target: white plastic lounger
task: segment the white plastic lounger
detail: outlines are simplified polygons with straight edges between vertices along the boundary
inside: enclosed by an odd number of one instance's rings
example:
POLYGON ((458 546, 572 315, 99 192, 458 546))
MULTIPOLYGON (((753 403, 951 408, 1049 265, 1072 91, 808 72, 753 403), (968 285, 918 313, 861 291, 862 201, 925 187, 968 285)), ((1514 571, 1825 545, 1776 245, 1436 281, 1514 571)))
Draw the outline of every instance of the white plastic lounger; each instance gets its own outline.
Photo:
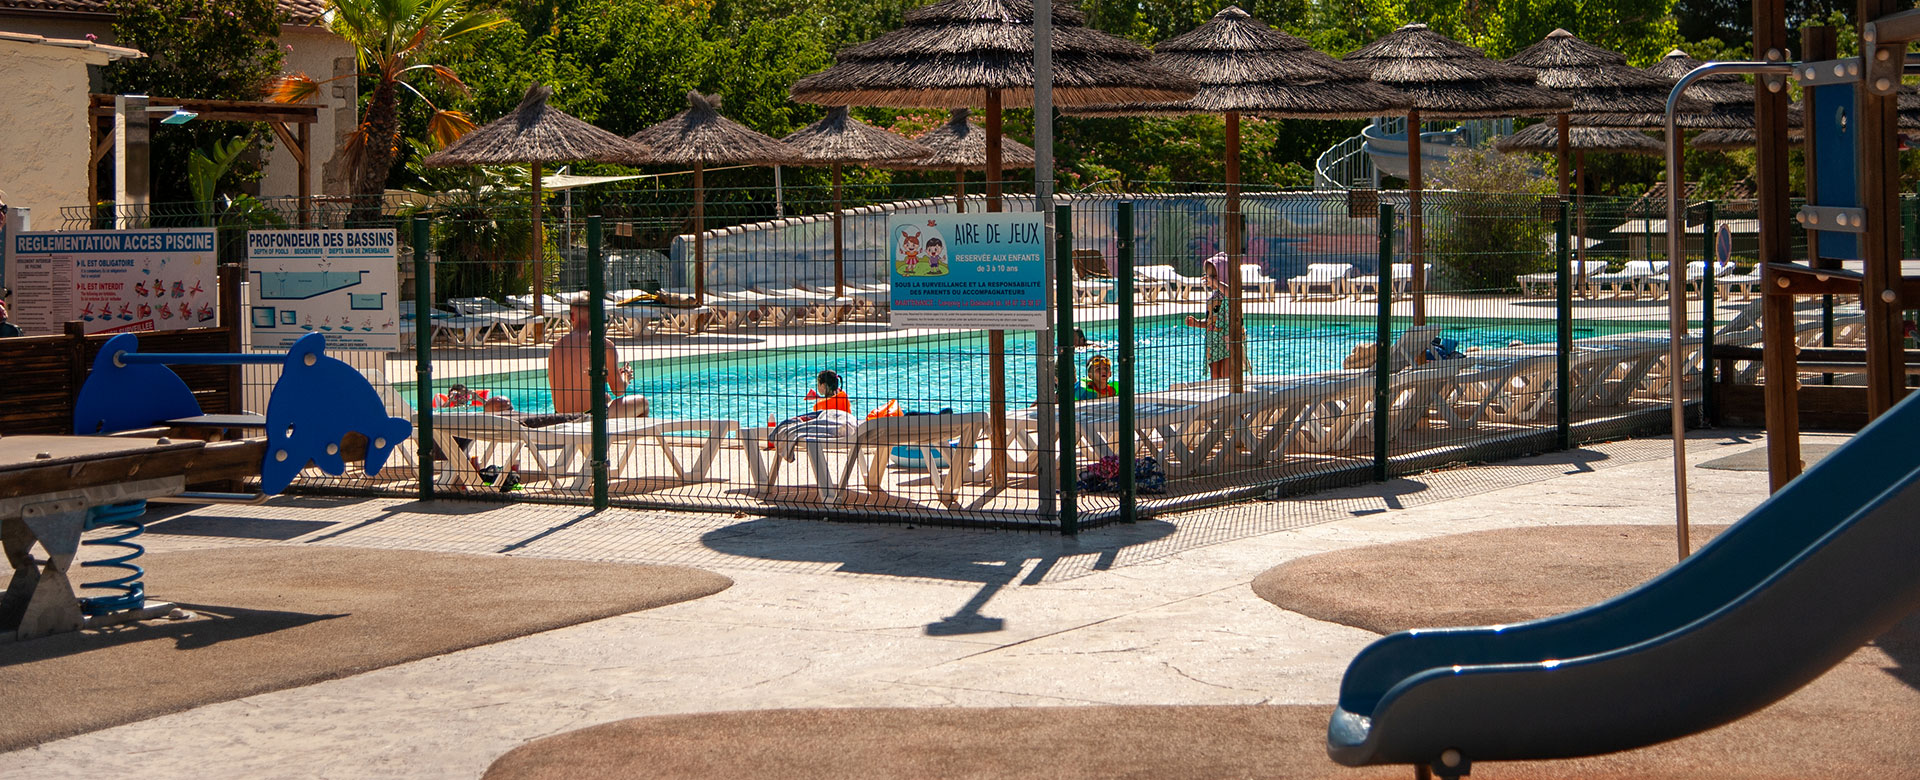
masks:
MULTIPOLYGON (((638 452, 648 443, 658 445, 675 477, 682 482, 696 482, 704 480, 726 439, 739 429, 738 422, 730 420, 706 419, 621 418, 607 420, 608 447, 621 446, 625 451, 618 458, 609 453, 610 477, 616 479, 634 479, 652 476, 637 473, 634 464, 638 452), (671 442, 687 440, 680 433, 704 433, 705 437, 698 454, 691 464, 683 464, 671 442)), ((573 460, 589 480, 592 449, 591 420, 581 420, 534 430, 546 432, 567 445, 573 460)))
POLYGON ((1160 264, 1135 267, 1135 274, 1143 279, 1160 282, 1166 285, 1169 300, 1187 301, 1193 294, 1203 294, 1207 290, 1204 278, 1182 275, 1171 265, 1160 264))
POLYGON ((1354 269, 1352 264, 1310 264, 1304 274, 1287 279, 1287 286, 1290 297, 1295 300, 1302 300, 1309 296, 1315 289, 1323 288, 1334 298, 1344 297, 1348 294, 1347 281, 1354 269))
MULTIPOLYGON (((1395 263, 1390 266, 1391 276, 1392 292, 1395 297, 1401 297, 1410 294, 1413 269, 1412 263, 1395 263)), ((1371 293, 1377 296, 1380 289, 1380 277, 1377 273, 1350 277, 1348 281, 1348 290, 1352 296, 1359 298, 1371 293)), ((1432 275, 1432 268, 1430 262, 1426 267, 1426 277, 1430 279, 1432 275)))
MULTIPOLYGON (((1517 276, 1516 280, 1520 286, 1523 297, 1550 296, 1556 293, 1558 282, 1558 271, 1551 271, 1517 276)), ((1606 272, 1607 262, 1594 260, 1574 264, 1570 271, 1570 278, 1575 286, 1579 285, 1583 267, 1591 288, 1593 278, 1606 272)))
POLYGON ((782 466, 798 449, 804 449, 822 500, 840 502, 856 469, 864 470, 869 493, 880 493, 893 446, 919 447, 931 483, 941 501, 953 501, 970 465, 975 442, 992 419, 988 413, 967 413, 884 417, 862 421, 850 436, 828 440, 776 440, 772 451, 765 449, 771 432, 761 427, 739 428, 738 436, 744 443, 748 467, 754 483, 765 489, 775 486, 782 466), (829 463, 828 448, 848 448, 842 467, 834 469, 829 463))
POLYGON ((1267 275, 1264 269, 1257 263, 1242 263, 1240 269, 1243 298, 1248 295, 1248 291, 1252 291, 1260 297, 1267 298, 1274 298, 1279 281, 1267 275))
POLYGON ((533 334, 532 325, 543 319, 532 314, 507 307, 489 298, 449 298, 448 303, 455 311, 468 316, 497 320, 500 324, 497 331, 506 335, 509 341, 516 344, 526 344, 533 334))
POLYGON ((1610 290, 1617 296, 1630 294, 1635 298, 1639 298, 1647 288, 1647 282, 1657 274, 1664 273, 1668 265, 1666 261, 1630 260, 1621 271, 1590 274, 1588 278, 1588 284, 1596 293, 1610 290))

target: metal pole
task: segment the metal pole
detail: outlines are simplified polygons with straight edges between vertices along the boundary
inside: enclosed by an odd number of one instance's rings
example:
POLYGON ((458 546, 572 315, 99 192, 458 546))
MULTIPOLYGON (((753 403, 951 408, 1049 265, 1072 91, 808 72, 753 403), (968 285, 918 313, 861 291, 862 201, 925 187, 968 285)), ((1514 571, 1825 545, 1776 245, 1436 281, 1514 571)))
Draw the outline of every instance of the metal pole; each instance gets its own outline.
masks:
POLYGON ((1702 412, 1703 424, 1711 426, 1715 420, 1715 404, 1713 396, 1716 366, 1712 356, 1716 324, 1715 319, 1715 300, 1716 286, 1713 281, 1714 263, 1717 259, 1716 222, 1716 204, 1712 201, 1707 201, 1704 206, 1703 223, 1703 255, 1706 255, 1706 279, 1703 291, 1702 387, 1702 412))
POLYGON ((1683 232, 1675 228, 1682 224, 1681 200, 1684 178, 1682 170, 1676 107, 1685 89, 1702 77, 1722 72, 1786 75, 1791 67, 1784 63, 1742 62, 1706 63, 1683 76, 1671 89, 1666 106, 1665 121, 1669 278, 1669 306, 1670 328, 1669 366, 1671 399, 1670 417, 1673 439, 1676 528, 1680 558, 1684 559, 1691 551, 1688 527, 1687 484, 1687 468, 1685 457, 1684 382, 1680 381, 1682 366, 1682 344, 1685 334, 1684 286, 1683 263, 1672 263, 1674 259, 1682 256, 1681 244, 1683 232))
POLYGON ((1571 288, 1574 280, 1571 265, 1569 203, 1564 199, 1559 203, 1556 219, 1556 236, 1557 340, 1556 422, 1557 428, 1557 446, 1563 450, 1572 448, 1571 425, 1571 352, 1573 348, 1571 288))
MULTIPOLYGON (((1117 394, 1119 451, 1129 464, 1121 469, 1120 486, 1120 518, 1122 522, 1135 522, 1137 518, 1137 489, 1131 461, 1136 446, 1134 424, 1135 321, 1132 294, 1118 299, 1118 383, 1117 394)), ((1117 275, 1129 279, 1133 277, 1134 261, 1133 202, 1117 203, 1116 230, 1117 275)))
MULTIPOLYGON (((433 454, 435 449, 433 430, 433 396, 431 352, 432 330, 430 320, 431 315, 430 262, 429 256, 430 224, 427 218, 417 217, 412 220, 412 243, 415 278, 415 316, 414 325, 416 341, 416 438, 419 464, 418 485, 419 500, 425 501, 433 499, 433 454)), ((457 453, 447 452, 445 457, 454 458, 457 453)))
MULTIPOLYGON (((1059 427, 1057 440, 1059 448, 1059 514, 1061 533, 1068 535, 1077 534, 1078 527, 1076 483, 1078 444, 1074 422, 1075 366, 1073 308, 1070 304, 1057 307, 1059 321, 1054 348, 1058 356, 1055 362, 1059 427)), ((1056 244, 1054 281, 1056 300, 1071 302, 1072 296, 1071 207, 1062 205, 1057 207, 1056 222, 1059 226, 1056 244)))
MULTIPOLYGON (((1042 290, 1053 290, 1057 265, 1063 267, 1067 292, 1054 294, 1047 305, 1060 313, 1062 338, 1069 344, 1065 368, 1055 369, 1053 353, 1045 347, 1056 334, 1045 329, 1035 334, 1036 399, 1043 410, 1053 402, 1061 404, 1061 422, 1070 423, 1071 383, 1064 394, 1056 396, 1046 379, 1058 369, 1072 376, 1071 325, 1072 313, 1071 210, 1062 206, 1056 215, 1052 197, 1054 157, 1053 143, 1052 48, 1051 0, 1034 0, 1034 78, 1033 101, 1035 167, 1033 173, 1036 212, 1055 223, 1047 226, 1048 245, 1061 256, 1053 263, 1044 263, 1048 277, 1042 290)), ((1057 480, 1061 502, 1058 507, 1063 534, 1077 534, 1078 524, 1072 491, 1076 472, 1064 469, 1058 474, 1043 464, 1037 482, 1044 510, 1052 508, 1057 480)), ((1049 416, 1042 414, 1037 432, 1043 441, 1073 442, 1071 427, 1054 432, 1049 416)), ((1065 446, 1060 463, 1065 467, 1073 447, 1065 446)))
POLYGON ((591 302, 587 350, 590 356, 590 365, 592 453, 591 458, 593 505, 596 510, 605 510, 610 506, 609 491, 607 420, 609 400, 607 382, 605 308, 605 265, 601 250, 602 216, 594 215, 587 218, 587 250, 588 296, 591 302))
POLYGON ((784 217, 783 176, 783 166, 777 165, 773 166, 774 178, 774 187, 776 214, 776 218, 784 217))
POLYGON ((1389 418, 1392 335, 1391 302, 1394 294, 1392 280, 1394 210, 1391 203, 1379 203, 1378 264, 1380 282, 1377 286, 1374 416, 1373 423, 1374 455, 1374 479, 1384 483, 1389 477, 1389 418))

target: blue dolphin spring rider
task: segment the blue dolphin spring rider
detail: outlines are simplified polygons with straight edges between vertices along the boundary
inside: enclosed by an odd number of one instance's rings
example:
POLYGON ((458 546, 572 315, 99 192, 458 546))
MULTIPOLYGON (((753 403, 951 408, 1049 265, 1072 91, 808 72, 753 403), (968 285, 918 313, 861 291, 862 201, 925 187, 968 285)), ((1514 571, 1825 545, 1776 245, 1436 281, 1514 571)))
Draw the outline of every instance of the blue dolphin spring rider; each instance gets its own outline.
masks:
MULTIPOLYGON (((74 407, 74 432, 83 435, 100 435, 160 426, 189 424, 203 412, 186 384, 168 365, 280 365, 281 373, 270 394, 265 418, 242 416, 238 427, 264 426, 266 445, 259 469, 262 495, 280 494, 308 464, 336 477, 345 474, 344 438, 350 431, 366 438, 364 469, 368 475, 378 475, 395 447, 413 435, 410 420, 390 416, 378 393, 354 367, 325 354, 325 336, 313 332, 298 339, 286 354, 141 353, 136 335, 123 333, 108 340, 95 359, 74 407)), ((120 547, 129 551, 116 557, 80 564, 120 569, 128 573, 118 579, 81 586, 118 591, 112 595, 83 600, 83 608, 91 615, 141 608, 145 600, 141 567, 130 563, 145 551, 131 540, 141 534, 145 500, 89 509, 87 529, 113 528, 118 530, 86 544, 120 547)))

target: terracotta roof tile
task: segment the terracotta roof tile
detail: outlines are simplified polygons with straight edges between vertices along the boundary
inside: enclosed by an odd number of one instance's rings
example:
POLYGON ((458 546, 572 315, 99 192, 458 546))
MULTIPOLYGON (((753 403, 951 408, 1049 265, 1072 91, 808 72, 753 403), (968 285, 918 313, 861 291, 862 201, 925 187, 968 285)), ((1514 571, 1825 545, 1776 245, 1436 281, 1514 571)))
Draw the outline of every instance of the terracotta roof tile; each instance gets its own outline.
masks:
MULTIPOLYGON (((48 13, 59 13, 111 15, 112 0, 0 0, 0 11, 15 10, 48 13)), ((318 22, 326 10, 326 0, 277 0, 279 8, 296 24, 310 24, 318 22)))

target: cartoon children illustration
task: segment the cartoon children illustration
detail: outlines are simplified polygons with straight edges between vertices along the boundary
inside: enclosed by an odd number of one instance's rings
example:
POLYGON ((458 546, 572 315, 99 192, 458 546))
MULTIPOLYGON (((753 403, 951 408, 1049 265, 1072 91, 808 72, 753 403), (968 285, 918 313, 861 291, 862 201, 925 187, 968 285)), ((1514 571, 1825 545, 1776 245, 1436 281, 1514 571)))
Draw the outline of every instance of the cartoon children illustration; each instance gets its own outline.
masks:
POLYGON ((902 229, 900 236, 899 259, 898 270, 903 275, 913 275, 917 273, 920 260, 921 248, 920 231, 909 233, 902 229))
MULTIPOLYGON (((163 304, 159 310, 159 317, 163 320, 168 320, 172 319, 172 311, 170 307, 163 304)), ((139 317, 143 319, 151 316, 151 311, 148 304, 142 303, 139 308, 139 317)))
POLYGON ((148 295, 147 287, 144 281, 140 282, 136 282, 135 289, 136 296, 144 297, 148 295))
MULTIPOLYGON (((137 308, 137 316, 143 320, 153 315, 150 305, 143 302, 137 308)), ((167 316, 165 307, 163 305, 162 310, 162 317, 165 318, 167 316)))
POLYGON ((927 239, 925 246, 925 250, 928 260, 927 275, 945 275, 947 271, 944 243, 939 237, 927 239))
POLYGON ((196 281, 190 291, 190 295, 197 296, 203 292, 203 288, 200 282, 196 281))
POLYGON ((215 313, 213 305, 210 302, 202 305, 198 312, 198 321, 205 322, 215 319, 215 313))
POLYGON ((305 318, 301 326, 304 330, 312 331, 314 327, 309 313, 305 318))
POLYGON ((171 296, 174 298, 182 298, 186 297, 186 291, 182 281, 177 280, 172 283, 171 290, 171 296))
MULTIPOLYGON (((179 316, 183 321, 191 319, 191 311, 189 305, 183 301, 178 304, 179 316)), ((162 309, 166 308, 163 304, 162 309)))
POLYGON ((329 331, 333 330, 331 318, 330 316, 324 318, 320 329, 324 331, 329 331))
POLYGON ((130 321, 134 318, 133 311, 129 303, 122 302, 118 315, 121 319, 130 321))
POLYGON ((81 314, 83 320, 88 321, 93 321, 94 317, 91 302, 84 304, 81 314))

